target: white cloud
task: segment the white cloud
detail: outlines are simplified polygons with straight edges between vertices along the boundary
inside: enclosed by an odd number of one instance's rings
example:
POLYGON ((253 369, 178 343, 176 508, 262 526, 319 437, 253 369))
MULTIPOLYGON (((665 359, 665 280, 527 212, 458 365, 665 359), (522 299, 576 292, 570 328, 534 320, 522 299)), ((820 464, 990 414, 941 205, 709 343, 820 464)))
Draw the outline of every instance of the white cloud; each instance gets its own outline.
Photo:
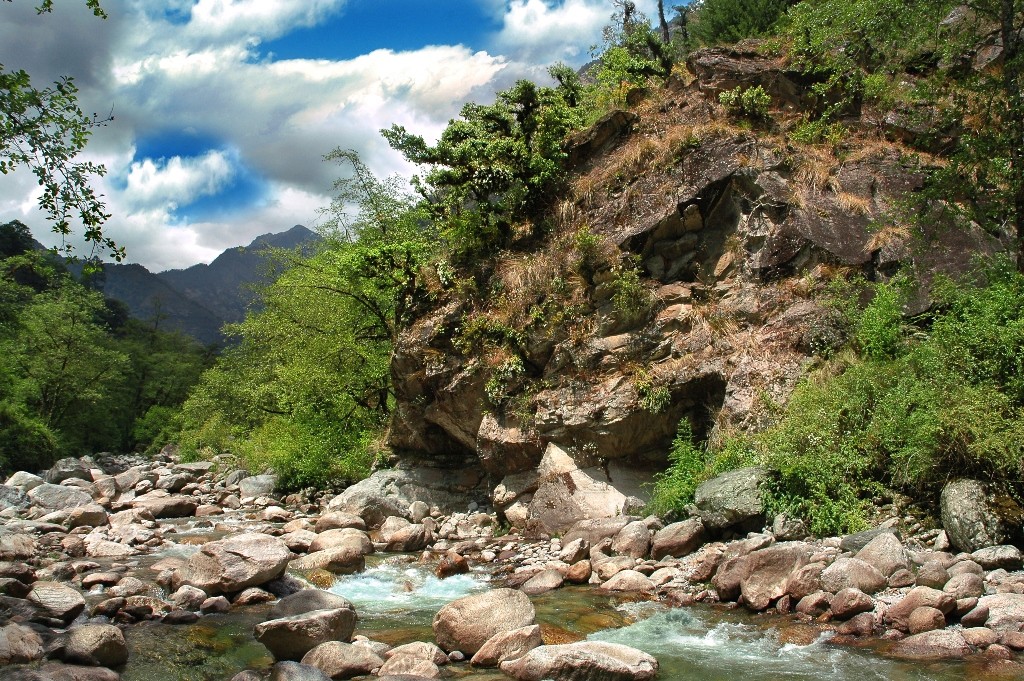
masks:
POLYGON ((503 27, 496 39, 498 47, 513 53, 521 60, 551 63, 561 60, 579 62, 586 53, 589 47, 599 41, 602 27, 608 20, 610 13, 609 3, 584 0, 567 0, 563 3, 550 3, 545 0, 512 0, 503 18, 503 27))
POLYGON ((214 37, 257 35, 268 40, 280 37, 296 27, 309 27, 336 12, 345 4, 343 0, 222 0, 199 0, 192 8, 188 29, 194 35, 207 38, 214 37))
POLYGON ((122 195, 129 206, 147 206, 164 205, 170 210, 190 204, 201 197, 213 195, 228 185, 235 175, 235 170, 227 154, 218 149, 195 158, 183 158, 179 156, 155 161, 151 159, 131 163, 127 173, 126 185, 122 195))

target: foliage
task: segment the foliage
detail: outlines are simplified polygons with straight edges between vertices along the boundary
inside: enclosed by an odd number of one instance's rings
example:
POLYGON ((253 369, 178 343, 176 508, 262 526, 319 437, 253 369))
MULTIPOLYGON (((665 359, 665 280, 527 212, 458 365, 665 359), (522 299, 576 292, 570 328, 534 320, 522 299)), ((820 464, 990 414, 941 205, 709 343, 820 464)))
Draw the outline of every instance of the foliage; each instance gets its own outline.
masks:
POLYGON ((745 88, 738 86, 732 90, 720 93, 719 100, 731 115, 757 121, 762 121, 768 119, 771 98, 761 85, 745 88))
POLYGON ((390 374, 391 350, 401 328, 408 323, 411 303, 420 293, 419 275, 434 250, 434 234, 426 227, 425 214, 396 179, 377 180, 353 152, 337 150, 326 159, 340 162, 349 174, 335 184, 337 195, 329 210, 321 250, 309 256, 291 252, 277 253, 283 269, 280 277, 261 292, 262 309, 228 330, 239 339, 204 376, 183 407, 181 443, 185 450, 204 453, 228 450, 243 456, 253 469, 271 466, 282 476, 283 485, 294 487, 321 483, 332 477, 355 479, 366 475, 371 458, 369 444, 387 423, 393 404, 390 374))
POLYGON ((711 46, 735 42, 745 38, 761 36, 767 33, 784 13, 790 3, 786 0, 703 0, 692 8, 687 21, 688 37, 692 44, 711 46))
MULTIPOLYGON (((103 224, 109 216, 101 199, 89 185, 90 177, 104 175, 104 167, 95 163, 74 160, 86 145, 93 129, 112 119, 83 113, 77 102, 77 88, 71 78, 63 78, 42 90, 33 85, 27 72, 23 70, 4 70, 0 64, 0 174, 6 175, 20 167, 30 168, 42 190, 38 203, 51 222, 53 231, 66 238, 72 234, 72 217, 76 218, 84 228, 84 238, 94 252, 105 248, 116 261, 124 258, 124 250, 103 233, 103 224)), ((87 4, 96 16, 106 17, 97 0, 88 0, 87 4)), ((53 3, 49 0, 37 8, 40 14, 52 11, 53 3)), ((65 245, 65 250, 69 253, 72 247, 65 245)))
POLYGON ((634 324, 646 318, 649 313, 654 302, 653 294, 642 284, 637 264, 631 260, 619 265, 613 270, 614 276, 611 282, 612 294, 612 306, 620 320, 629 324, 634 324))
POLYGON ((520 357, 516 355, 505 360, 493 369, 485 385, 485 393, 492 406, 499 407, 505 406, 510 397, 510 387, 525 374, 525 368, 520 357))
POLYGON ((59 450, 58 438, 42 421, 25 412, 23 408, 8 401, 0 401, 0 473, 5 475, 20 470, 38 471, 47 468, 56 460, 59 450))
POLYGON ((671 395, 667 386, 657 384, 655 378, 647 370, 641 369, 634 373, 634 385, 639 397, 639 404, 645 410, 651 413, 659 413, 671 406, 671 395))

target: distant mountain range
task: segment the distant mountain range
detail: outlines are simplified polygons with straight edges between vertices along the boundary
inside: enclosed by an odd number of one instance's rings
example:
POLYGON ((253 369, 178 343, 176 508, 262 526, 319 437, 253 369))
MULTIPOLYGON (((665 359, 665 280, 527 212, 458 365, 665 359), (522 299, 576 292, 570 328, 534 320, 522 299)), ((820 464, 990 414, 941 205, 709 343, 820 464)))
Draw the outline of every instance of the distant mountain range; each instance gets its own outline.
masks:
POLYGON ((106 297, 122 301, 134 317, 141 319, 160 318, 160 328, 178 330, 206 344, 222 343, 221 327, 225 324, 241 321, 254 298, 253 286, 267 282, 272 276, 267 267, 264 251, 267 247, 292 248, 315 243, 320 236, 301 225, 296 225, 284 233, 260 235, 247 246, 228 249, 208 264, 198 264, 186 269, 153 273, 138 264, 106 264, 102 275, 93 281, 106 297))

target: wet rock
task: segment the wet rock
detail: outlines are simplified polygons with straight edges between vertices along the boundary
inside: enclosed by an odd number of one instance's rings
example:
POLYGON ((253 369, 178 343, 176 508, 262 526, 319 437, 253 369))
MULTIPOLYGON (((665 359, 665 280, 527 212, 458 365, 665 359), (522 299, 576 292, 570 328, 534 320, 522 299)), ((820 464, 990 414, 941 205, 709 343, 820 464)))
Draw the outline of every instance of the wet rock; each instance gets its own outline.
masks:
POLYGON ((502 662, 499 667, 506 674, 521 681, 540 681, 545 678, 560 681, 644 681, 657 676, 658 662, 654 657, 633 648, 619 644, 589 641, 585 642, 536 647, 519 659, 502 662))
POLYGON ((192 611, 177 608, 162 616, 161 622, 170 625, 177 625, 192 624, 198 621, 200 617, 197 613, 192 611))
POLYGON ((269 620, 255 626, 255 638, 269 649, 277 660, 298 660, 315 647, 328 641, 350 641, 357 617, 353 609, 347 608, 316 610, 298 615, 269 620))
POLYGON ((601 584, 600 588, 605 591, 634 592, 649 592, 654 591, 655 587, 654 583, 646 576, 638 571, 627 569, 617 573, 608 580, 601 584))
POLYGON ((991 546, 974 551, 971 555, 972 560, 987 570, 1003 569, 1010 570, 1019 570, 1024 564, 1021 552, 1017 547, 1010 545, 1001 545, 999 546, 991 546))
POLYGON ((836 593, 845 588, 854 588, 869 594, 873 594, 887 587, 887 580, 878 569, 857 558, 838 558, 821 573, 821 583, 824 590, 836 593))
POLYGON ((409 552, 422 550, 431 542, 433 536, 428 528, 422 524, 409 524, 392 533, 386 542, 386 546, 385 550, 395 552, 409 552))
POLYGON ((27 600, 35 606, 42 615, 69 623, 84 611, 86 603, 81 593, 67 585, 55 582, 36 582, 27 600))
POLYGON ((191 498, 179 495, 173 495, 164 490, 155 490, 134 498, 136 499, 132 502, 133 507, 147 510, 156 518, 168 518, 191 517, 195 515, 198 504, 191 498))
POLYGON ((528 597, 520 591, 505 588, 460 598, 444 606, 434 617, 433 630, 438 644, 447 651, 459 650, 467 654, 474 654, 494 635, 535 624, 535 610, 528 597))
POLYGON ((332 679, 345 679, 373 673, 384 665, 384 660, 367 647, 339 641, 328 641, 317 646, 303 656, 301 663, 318 668, 332 679))
POLYGON ((874 609, 874 602, 871 597, 858 589, 848 588, 839 591, 831 599, 830 606, 835 618, 841 620, 845 620, 861 613, 869 612, 874 609))
POLYGON ((220 614, 230 611, 230 603, 225 596, 217 596, 208 598, 202 602, 199 609, 201 613, 205 615, 212 614, 220 614))
POLYGON ((943 526, 952 545, 960 550, 970 552, 987 547, 1005 543, 1007 539, 1006 528, 991 506, 984 486, 980 481, 969 479, 961 479, 950 482, 943 488, 940 498, 940 507, 943 526))
POLYGON ((898 602, 888 608, 884 615, 884 620, 890 625, 903 631, 909 631, 909 619, 914 610, 921 607, 930 607, 939 610, 944 616, 952 613, 955 608, 955 600, 948 594, 929 587, 919 586, 912 589, 898 602))
POLYGON ((31 586, 16 579, 4 577, 0 577, 0 594, 21 599, 25 598, 31 590, 31 586))
POLYGON ((40 636, 32 629, 17 624, 11 623, 0 628, 0 665, 24 663, 30 662, 40 659, 43 654, 43 642, 40 636))
POLYGON ((965 657, 972 652, 960 632, 953 630, 944 629, 926 632, 910 636, 894 644, 889 650, 889 654, 900 658, 918 660, 932 660, 957 659, 965 657))
POLYGON ((466 558, 453 550, 449 550, 441 559, 435 569, 435 575, 439 578, 443 579, 458 574, 464 574, 469 572, 469 564, 466 558))
POLYGON ((565 580, 563 574, 557 570, 551 569, 546 569, 535 575, 522 585, 521 590, 528 595, 538 595, 561 587, 565 580))
POLYGON ((873 566, 881 572, 885 577, 889 577, 899 569, 908 569, 910 565, 909 557, 903 545, 895 535, 890 533, 882 533, 872 539, 857 553, 855 557, 873 566))
POLYGON ((483 667, 496 667, 503 661, 517 659, 536 647, 543 645, 543 640, 540 627, 536 624, 522 628, 497 634, 488 640, 470 660, 471 665, 483 667))
POLYGON ((191 557, 179 575, 180 583, 197 587, 210 595, 240 591, 246 588, 260 585, 278 577, 284 572, 292 555, 287 546, 281 539, 260 534, 247 533, 204 544, 199 551, 191 557))
POLYGON ((318 589, 306 589, 282 598, 271 610, 270 617, 275 619, 297 615, 315 610, 334 609, 349 609, 354 611, 354 606, 345 598, 336 594, 318 589))
POLYGON ((107 624, 86 624, 71 629, 57 640, 50 653, 51 657, 75 664, 108 667, 116 667, 124 664, 128 659, 128 648, 122 632, 118 627, 107 624))
POLYGON ((330 681, 330 677, 326 675, 323 671, 312 666, 293 661, 277 662, 271 669, 269 681, 330 681))
POLYGON ((763 516, 763 507, 761 499, 762 485, 766 482, 768 475, 767 469, 760 467, 748 467, 727 472, 703 483, 696 488, 694 495, 694 503, 704 524, 708 529, 718 531, 756 521, 763 516))
POLYGON ((106 599, 96 604, 92 611, 92 616, 96 617, 99 616, 113 617, 116 613, 127 605, 127 599, 122 597, 106 599))

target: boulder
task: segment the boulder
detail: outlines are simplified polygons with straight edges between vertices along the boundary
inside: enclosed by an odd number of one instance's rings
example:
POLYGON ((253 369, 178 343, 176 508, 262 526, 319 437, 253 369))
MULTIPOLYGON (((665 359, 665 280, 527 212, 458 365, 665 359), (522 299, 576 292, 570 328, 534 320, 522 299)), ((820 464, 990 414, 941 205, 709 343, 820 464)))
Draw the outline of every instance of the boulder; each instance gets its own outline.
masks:
POLYGON ((932 560, 925 563, 920 567, 916 576, 915 581, 916 585, 940 589, 949 581, 950 577, 948 572, 939 561, 932 560))
POLYGON ((27 560, 35 556, 36 549, 36 543, 30 535, 18 533, 8 532, 0 528, 0 561, 10 561, 19 562, 27 560))
POLYGON ((5 483, 6 486, 18 489, 27 494, 31 490, 45 483, 45 480, 39 476, 23 471, 17 471, 10 476, 5 483))
POLYGON ((620 644, 592 641, 540 646, 531 650, 516 660, 504 661, 499 665, 502 672, 521 681, 541 681, 546 678, 561 681, 644 681, 655 678, 658 671, 658 662, 654 657, 639 650, 620 644))
POLYGON ((970 648, 959 631, 944 629, 915 634, 895 643, 888 651, 891 656, 905 659, 920 660, 932 660, 957 659, 965 657, 971 653, 970 648))
POLYGON ((179 575, 181 583, 197 587, 210 595, 235 592, 273 580, 283 574, 292 555, 284 541, 279 538, 261 534, 245 533, 204 544, 199 551, 191 557, 179 575))
POLYGON ((616 534, 612 541, 611 549, 616 554, 629 556, 633 558, 642 558, 647 557, 653 535, 645 522, 638 520, 628 524, 616 534))
POLYGON ((998 517, 992 507, 984 485, 979 481, 971 479, 959 479, 946 484, 940 495, 940 509, 943 526, 948 538, 953 546, 962 551, 971 552, 987 547, 1005 543, 1008 537, 1003 521, 998 517))
POLYGON ((618 572, 600 586, 601 590, 620 592, 650 592, 655 590, 655 584, 645 575, 635 570, 627 569, 618 572))
POLYGON ((46 483, 35 487, 27 493, 33 504, 47 510, 62 510, 92 504, 94 500, 90 494, 80 489, 63 485, 46 483))
POLYGON ((768 477, 768 470, 762 467, 749 467, 726 472, 699 485, 694 494, 694 503, 705 526, 710 530, 719 531, 732 527, 743 526, 763 520, 763 507, 761 499, 762 487, 768 477))
POLYGON ((457 650, 473 656, 492 636, 535 624, 535 610, 528 597, 520 591, 504 588, 460 598, 444 606, 434 617, 433 630, 438 644, 447 651, 457 650))
POLYGON ((332 499, 328 505, 328 510, 332 512, 342 512, 360 517, 364 522, 365 528, 379 528, 389 516, 403 516, 408 506, 381 489, 380 480, 374 480, 372 476, 347 488, 340 494, 332 499))
POLYGON ((979 598, 977 609, 983 609, 988 611, 988 616, 985 625, 991 629, 999 631, 1019 631, 1024 624, 1024 594, 1008 593, 1000 593, 979 598))
POLYGON ((280 599, 274 606, 269 616, 273 619, 287 617, 301 614, 315 610, 332 609, 349 609, 354 611, 353 605, 345 598, 336 594, 318 589, 305 589, 280 599))
POLYGON ((65 480, 72 479, 78 479, 91 482, 92 478, 90 466, 79 459, 73 458, 65 458, 58 461, 46 472, 45 476, 46 482, 53 484, 59 484, 65 480))
POLYGON ((656 532, 652 540, 651 557, 657 560, 666 557, 684 557, 694 552, 704 543, 706 535, 703 523, 699 518, 692 518, 687 520, 670 524, 656 532))
POLYGON ((0 510, 8 508, 13 508, 21 510, 28 508, 31 504, 31 500, 25 492, 17 487, 6 485, 0 485, 0 510))
POLYGON ((878 569, 857 558, 839 558, 826 568, 821 574, 821 585, 824 590, 836 593, 845 588, 854 588, 869 594, 873 594, 887 587, 887 580, 878 569))
POLYGON ((991 546, 974 551, 971 555, 971 559, 986 570, 1004 569, 1009 570, 1019 570, 1024 563, 1021 552, 1016 546, 1008 545, 1000 545, 998 546, 991 546))
POLYGON ((751 553, 743 558, 747 563, 744 576, 740 579, 740 592, 747 606, 756 611, 765 610, 772 602, 787 594, 790 577, 808 563, 814 547, 803 542, 784 542, 751 553))
POLYGON ((108 513, 102 506, 92 503, 72 509, 68 516, 67 525, 68 529, 74 529, 78 527, 100 527, 108 524, 108 513))
POLYGON ((944 616, 952 613, 956 606, 956 601, 950 595, 932 588, 923 586, 913 588, 898 602, 889 607, 884 614, 884 621, 894 627, 908 632, 910 615, 918 608, 923 607, 934 608, 942 612, 944 616))
POLYGON ((308 550, 314 552, 336 548, 343 548, 363 554, 370 554, 374 552, 373 544, 365 532, 354 528, 339 528, 326 530, 316 535, 315 539, 310 544, 308 550))
POLYGON ((780 513, 773 519, 772 528, 772 533, 778 541, 789 541, 802 540, 808 537, 811 533, 804 522, 801 519, 792 517, 784 513, 780 513))
POLYGON ((188 497, 171 494, 165 490, 154 490, 135 498, 132 502, 133 508, 144 509, 150 512, 154 518, 167 518, 190 517, 194 516, 198 505, 195 501, 188 497))
POLYGON ((919 634, 924 632, 942 629, 946 627, 945 615, 939 610, 933 607, 924 606, 915 609, 910 615, 908 619, 908 630, 910 634, 919 634))
POLYGON ((59 639, 50 655, 70 663, 106 667, 118 667, 128 661, 128 648, 122 632, 118 627, 107 624, 86 624, 71 629, 59 639))
POLYGON ((358 515, 350 513, 340 512, 335 512, 327 512, 323 514, 316 520, 315 527, 315 532, 319 534, 330 530, 351 528, 366 531, 366 522, 358 515))
POLYGON ((877 568, 885 577, 889 577, 900 569, 909 569, 910 561, 904 546, 894 534, 888 533, 881 533, 872 539, 856 554, 857 558, 877 568))
POLYGON ((361 550, 350 547, 339 547, 313 552, 291 561, 291 569, 299 571, 325 570, 337 574, 349 574, 360 571, 365 567, 365 560, 361 550))
POLYGON ((629 523, 638 519, 630 516, 617 516, 579 520, 562 536, 562 545, 567 546, 578 539, 582 539, 591 547, 598 545, 605 539, 611 539, 616 535, 629 523))
POLYGON ((437 664, 430 660, 407 654, 398 654, 390 657, 379 670, 378 673, 381 678, 404 679, 433 679, 441 677, 441 673, 437 664))
POLYGON ((984 595, 985 588, 983 579, 977 575, 969 573, 963 573, 955 576, 951 578, 942 586, 942 590, 957 600, 968 598, 979 598, 984 595))
POLYGON ((46 617, 69 623, 84 611, 86 604, 85 599, 79 591, 64 584, 56 582, 36 582, 27 600, 37 608, 38 612, 46 617))
POLYGON ((243 498, 252 497, 268 496, 272 494, 278 482, 278 476, 274 474, 266 474, 246 477, 238 482, 240 493, 243 498))
POLYGON ((443 665, 448 663, 448 657, 443 650, 434 644, 427 642, 418 641, 394 647, 384 653, 383 657, 387 660, 397 656, 406 656, 418 659, 429 661, 437 665, 443 665))
POLYGON ((424 524, 409 524, 392 533, 386 543, 385 550, 395 552, 408 552, 419 551, 425 548, 432 541, 433 536, 430 530, 424 524))
POLYGON ((840 549, 843 551, 858 552, 866 546, 872 540, 882 534, 897 534, 894 528, 882 526, 844 536, 840 542, 840 549))
POLYGON ((553 569, 546 569, 533 576, 521 586, 521 590, 528 595, 538 595, 561 587, 565 581, 565 577, 560 571, 553 569))
POLYGON ((325 674, 322 670, 312 666, 293 661, 283 661, 273 665, 270 672, 269 681, 330 681, 330 677, 325 674))
POLYGON ((525 627, 497 634, 489 639, 470 660, 471 665, 483 667, 497 667, 502 661, 518 659, 531 650, 544 644, 539 625, 531 625, 525 627))
POLYGON ((565 581, 575 584, 583 584, 588 583, 593 572, 592 564, 590 560, 580 560, 570 566, 565 573, 565 581))
POLYGON ((256 639, 265 646, 277 660, 300 660, 311 650, 317 646, 328 641, 350 641, 357 617, 354 610, 347 608, 312 610, 303 614, 274 619, 256 625, 255 630, 256 639))
POLYGON ((847 588, 839 591, 832 597, 830 605, 834 618, 841 620, 849 619, 861 613, 869 612, 874 609, 874 602, 872 597, 857 589, 847 588))
POLYGON ((305 654, 301 660, 302 664, 311 666, 321 670, 332 679, 343 679, 370 674, 384 665, 384 660, 372 651, 369 647, 340 641, 328 641, 318 645, 305 654))
POLYGON ((821 576, 826 566, 823 562, 814 562, 804 566, 791 575, 787 587, 787 594, 793 598, 798 600, 808 595, 822 590, 821 581, 821 576))
POLYGON ((43 654, 43 642, 40 636, 32 629, 17 624, 11 623, 0 628, 0 665, 25 663, 40 659, 43 654))

